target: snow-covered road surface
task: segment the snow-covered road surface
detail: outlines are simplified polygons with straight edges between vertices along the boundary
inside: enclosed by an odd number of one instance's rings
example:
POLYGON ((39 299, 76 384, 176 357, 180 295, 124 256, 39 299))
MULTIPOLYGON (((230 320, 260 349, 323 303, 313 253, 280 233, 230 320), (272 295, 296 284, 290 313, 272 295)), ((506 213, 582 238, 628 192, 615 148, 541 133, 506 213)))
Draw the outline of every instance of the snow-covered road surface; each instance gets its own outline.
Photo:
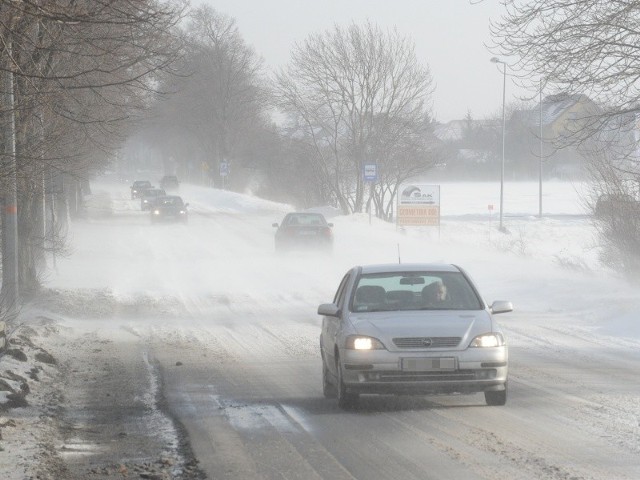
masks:
POLYGON ((79 375, 68 377, 60 412, 68 428, 50 450, 68 476, 50 478, 107 478, 104 467, 117 461, 124 448, 129 448, 122 465, 163 457, 175 467, 163 470, 177 478, 195 478, 203 472, 211 478, 508 479, 640 479, 640 387, 636 379, 640 366, 639 299, 634 288, 599 265, 589 218, 581 211, 572 186, 556 185, 558 196, 549 199, 560 216, 538 219, 525 215, 527 206, 518 206, 507 220, 510 236, 497 233, 495 220, 483 215, 485 186, 442 189, 449 205, 440 229, 396 231, 395 227, 360 215, 334 217, 336 246, 334 255, 274 255, 272 222, 279 222, 290 207, 232 193, 183 185, 181 194, 190 205, 190 225, 150 225, 148 214, 139 211, 139 202, 129 200, 127 185, 94 185, 87 219, 72 224, 73 255, 57 260, 58 269, 49 279, 50 292, 36 317, 48 319, 50 336, 37 338, 64 366, 79 375), (516 311, 498 317, 510 344, 510 393, 506 407, 486 407, 483 396, 363 397, 358 411, 344 412, 322 396, 317 305, 331 300, 343 274, 354 264, 397 262, 399 251, 402 261, 445 261, 461 265, 471 274, 487 301, 512 300, 516 311), (199 471, 186 469, 192 454, 199 460, 199 471))

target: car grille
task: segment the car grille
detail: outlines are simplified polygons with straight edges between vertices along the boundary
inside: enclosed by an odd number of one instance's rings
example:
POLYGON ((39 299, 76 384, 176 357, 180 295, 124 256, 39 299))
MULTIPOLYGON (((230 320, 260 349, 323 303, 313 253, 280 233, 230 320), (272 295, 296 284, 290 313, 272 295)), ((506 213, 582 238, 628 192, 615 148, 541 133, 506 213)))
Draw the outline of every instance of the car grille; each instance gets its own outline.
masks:
POLYGON ((415 349, 422 348, 450 348, 458 346, 461 341, 461 337, 405 337, 401 338, 393 338, 393 343, 399 348, 415 349))
POLYGON ((369 380, 392 383, 397 382, 420 382, 459 381, 472 381, 477 379, 476 372, 472 370, 459 370, 452 372, 403 372, 399 371, 387 372, 382 372, 375 374, 368 374, 372 377, 369 380))

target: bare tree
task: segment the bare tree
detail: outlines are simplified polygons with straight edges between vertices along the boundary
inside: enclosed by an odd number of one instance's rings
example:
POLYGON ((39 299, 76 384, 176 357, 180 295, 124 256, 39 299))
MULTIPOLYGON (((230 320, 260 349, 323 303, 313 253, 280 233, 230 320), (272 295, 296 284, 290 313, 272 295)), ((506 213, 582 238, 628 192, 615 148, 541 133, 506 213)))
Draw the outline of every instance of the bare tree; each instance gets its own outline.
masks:
MULTIPOLYGON (((387 181, 392 178, 391 170, 417 173, 427 170, 433 163, 424 148, 418 148, 409 155, 401 155, 393 149, 403 150, 428 119, 429 103, 433 88, 429 69, 417 61, 413 43, 396 31, 386 32, 369 22, 361 26, 353 24, 347 27, 336 26, 333 30, 313 35, 294 49, 289 66, 276 74, 275 81, 277 105, 290 119, 289 133, 309 146, 307 166, 319 183, 326 187, 335 201, 345 213, 363 211, 366 187, 362 172, 365 164, 377 164, 380 170, 388 172, 387 181), (408 158, 410 165, 405 164, 403 160, 408 158)), ((388 185, 380 185, 379 193, 389 189, 388 185)))
POLYGON ((383 129, 380 134, 372 136, 372 151, 379 160, 378 174, 379 181, 371 184, 369 202, 373 203, 378 217, 388 221, 392 220, 397 199, 397 194, 401 184, 421 174, 441 161, 443 152, 432 132, 432 125, 428 118, 421 122, 406 122, 404 118, 397 118, 394 126, 383 129))
POLYGON ((637 199, 638 189, 638 183, 636 173, 629 174, 626 170, 630 162, 605 152, 601 152, 599 156, 593 158, 589 166, 591 176, 594 182, 591 194, 585 201, 594 213, 594 226, 601 240, 601 259, 606 265, 632 279, 638 279, 640 275, 640 203, 637 199))
POLYGON ((532 92, 539 88, 540 79, 548 86, 556 88, 562 94, 585 94, 618 112, 637 111, 640 94, 635 85, 640 65, 640 33, 637 28, 640 17, 640 5, 632 0, 585 0, 577 2, 573 0, 505 0, 506 13, 498 21, 492 22, 491 29, 494 41, 493 50, 511 59, 510 70, 517 73, 532 86, 532 92))
POLYGON ((217 176, 220 162, 227 161, 231 166, 231 179, 240 180, 240 175, 234 174, 251 162, 245 150, 248 140, 260 135, 267 122, 265 111, 266 99, 263 84, 262 61, 250 46, 245 43, 233 19, 207 6, 201 6, 190 13, 184 32, 186 43, 185 54, 179 64, 183 76, 168 76, 163 83, 163 89, 175 93, 157 107, 147 133, 154 136, 159 144, 182 165, 186 174, 189 169, 184 164, 195 156, 198 172, 217 176))
MULTIPOLYGON (((640 165, 638 153, 638 115, 640 111, 640 90, 637 85, 640 67, 640 3, 633 0, 506 0, 506 13, 491 28, 495 43, 492 47, 494 51, 511 59, 510 70, 518 73, 525 83, 530 83, 533 91, 537 88, 564 94, 586 95, 600 104, 602 108, 574 121, 573 125, 561 140, 565 144, 578 145, 584 155, 591 157, 591 171, 594 182, 594 198, 603 193, 625 194, 637 198, 637 186, 640 182, 640 165)), ((599 217, 597 227, 610 254, 609 261, 616 255, 627 271, 640 269, 640 249, 640 228, 635 215, 599 217)))

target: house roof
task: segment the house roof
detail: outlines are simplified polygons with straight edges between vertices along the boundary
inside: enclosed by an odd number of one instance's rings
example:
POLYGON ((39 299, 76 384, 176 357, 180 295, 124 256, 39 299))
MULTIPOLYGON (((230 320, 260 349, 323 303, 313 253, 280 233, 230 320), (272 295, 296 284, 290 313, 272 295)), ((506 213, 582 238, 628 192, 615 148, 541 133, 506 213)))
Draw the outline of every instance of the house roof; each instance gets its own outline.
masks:
POLYGON ((444 124, 436 126, 434 129, 434 135, 439 139, 443 141, 452 141, 459 140, 462 138, 465 125, 465 120, 453 120, 444 124))
POLYGON ((548 95, 532 109, 515 111, 512 116, 512 120, 516 120, 525 124, 539 127, 542 119, 542 126, 548 126, 553 124, 562 114, 575 105, 581 102, 592 104, 594 103, 585 95, 578 94, 574 95, 564 94, 548 95))

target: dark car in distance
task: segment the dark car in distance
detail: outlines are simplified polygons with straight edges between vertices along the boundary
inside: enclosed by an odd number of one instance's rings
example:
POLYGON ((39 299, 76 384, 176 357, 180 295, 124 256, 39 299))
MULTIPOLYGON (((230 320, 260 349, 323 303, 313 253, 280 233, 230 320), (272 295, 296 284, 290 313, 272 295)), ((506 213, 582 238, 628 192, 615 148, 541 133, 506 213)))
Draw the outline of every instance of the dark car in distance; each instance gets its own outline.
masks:
POLYGON ((176 191, 179 187, 179 182, 177 176, 173 175, 164 175, 160 181, 160 187, 167 191, 176 191))
POLYGON ((154 223, 162 221, 177 221, 187 223, 188 221, 188 212, 187 208, 189 204, 183 202, 183 200, 180 196, 172 195, 167 195, 169 196, 158 197, 151 211, 151 222, 154 223))
POLYGON ((145 211, 150 210, 153 206, 158 197, 166 196, 165 190, 157 188, 151 188, 143 191, 141 198, 141 210, 145 211))
POLYGON ((293 249, 318 248, 329 251, 333 248, 333 238, 332 223, 328 223, 323 215, 319 213, 297 212, 287 213, 281 224, 275 223, 271 225, 277 229, 275 235, 275 249, 279 252, 293 249))
POLYGON ((142 197, 144 191, 148 189, 153 188, 153 186, 150 181, 146 180, 135 180, 130 188, 131 192, 131 200, 142 197))

